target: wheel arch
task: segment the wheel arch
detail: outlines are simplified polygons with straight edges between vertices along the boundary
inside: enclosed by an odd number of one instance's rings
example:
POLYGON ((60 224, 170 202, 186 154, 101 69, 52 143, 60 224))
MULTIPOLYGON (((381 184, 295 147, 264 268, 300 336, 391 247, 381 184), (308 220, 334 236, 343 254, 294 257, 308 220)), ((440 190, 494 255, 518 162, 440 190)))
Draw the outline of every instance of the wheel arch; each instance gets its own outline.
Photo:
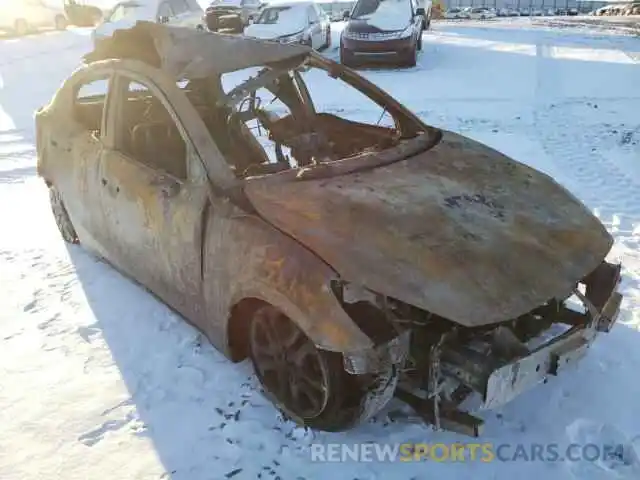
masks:
POLYGON ((230 306, 224 327, 224 347, 226 355, 234 362, 242 361, 247 355, 247 345, 249 325, 253 314, 261 306, 266 304, 277 308, 302 330, 319 349, 336 352, 355 352, 372 348, 374 343, 346 312, 329 288, 319 295, 312 308, 300 308, 285 295, 272 288, 262 285, 244 289, 235 296, 230 306))

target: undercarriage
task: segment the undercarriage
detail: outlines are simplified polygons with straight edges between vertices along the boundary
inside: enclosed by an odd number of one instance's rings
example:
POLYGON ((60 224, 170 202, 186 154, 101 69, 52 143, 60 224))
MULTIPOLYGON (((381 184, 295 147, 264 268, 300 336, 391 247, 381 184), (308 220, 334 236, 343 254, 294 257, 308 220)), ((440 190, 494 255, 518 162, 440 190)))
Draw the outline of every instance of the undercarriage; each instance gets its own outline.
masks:
POLYGON ((364 356, 345 356, 345 369, 352 373, 383 371, 394 361, 401 372, 394 396, 412 407, 423 420, 437 429, 449 430, 476 437, 480 435, 483 425, 482 419, 460 409, 462 402, 475 393, 482 399, 481 409, 493 408, 507 403, 525 391, 558 375, 583 356, 599 332, 608 332, 616 320, 622 296, 616 290, 620 277, 620 266, 604 262, 578 285, 570 298, 560 300, 554 299, 522 316, 499 324, 473 328, 462 327, 446 319, 403 303, 372 294, 367 298, 361 290, 342 285, 343 302, 361 328, 379 341, 390 335, 392 330, 382 328, 375 331, 364 323, 373 319, 358 314, 371 313, 374 304, 393 328, 401 333, 391 342, 383 343, 374 351, 364 356))

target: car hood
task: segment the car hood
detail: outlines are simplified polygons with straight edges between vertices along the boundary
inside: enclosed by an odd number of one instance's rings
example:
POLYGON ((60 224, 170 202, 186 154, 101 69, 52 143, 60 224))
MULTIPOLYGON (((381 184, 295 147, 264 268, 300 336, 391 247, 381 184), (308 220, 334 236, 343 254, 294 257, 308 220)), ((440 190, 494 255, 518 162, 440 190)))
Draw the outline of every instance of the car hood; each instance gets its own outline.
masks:
POLYGON ((261 39, 273 39, 298 33, 303 30, 304 26, 299 24, 285 24, 253 24, 248 26, 245 30, 244 35, 261 39))
POLYGON ((564 298, 570 295, 576 284, 599 265, 612 247, 612 238, 596 217, 576 198, 548 176, 513 160, 486 146, 451 132, 444 132, 441 141, 429 150, 386 165, 329 178, 273 180, 266 176, 248 180, 244 190, 258 212, 276 227, 304 244, 335 269, 342 278, 470 327, 491 324, 515 318, 554 298, 564 298))
POLYGON ((358 34, 378 33, 396 31, 401 31, 407 28, 410 24, 409 19, 389 17, 383 21, 376 21, 377 19, 358 18, 349 20, 345 28, 345 31, 358 34))

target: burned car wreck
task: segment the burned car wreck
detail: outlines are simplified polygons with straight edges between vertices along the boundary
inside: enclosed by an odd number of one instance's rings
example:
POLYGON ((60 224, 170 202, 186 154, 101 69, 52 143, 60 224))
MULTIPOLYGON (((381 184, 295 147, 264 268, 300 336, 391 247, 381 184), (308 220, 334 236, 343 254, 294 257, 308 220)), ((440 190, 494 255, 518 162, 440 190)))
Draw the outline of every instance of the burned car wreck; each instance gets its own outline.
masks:
POLYGON ((617 292, 621 266, 605 262, 613 239, 593 214, 553 179, 471 139, 427 125, 396 100, 358 74, 303 47, 141 22, 133 28, 117 32, 86 57, 86 62, 65 81, 50 103, 36 113, 38 172, 50 189, 52 210, 63 238, 93 251, 180 313, 234 362, 249 358, 268 397, 287 415, 303 425, 330 431, 344 430, 373 416, 395 396, 412 406, 429 424, 477 436, 483 421, 458 407, 465 398, 476 393, 487 408, 503 404, 579 359, 600 332, 608 332, 617 318, 622 296, 617 292), (392 118, 389 126, 350 120, 330 112, 321 112, 305 79, 311 73, 339 81, 365 95, 392 118), (245 69, 255 69, 235 85, 224 87, 223 76, 245 69), (107 87, 97 94, 90 87, 100 82, 107 87))

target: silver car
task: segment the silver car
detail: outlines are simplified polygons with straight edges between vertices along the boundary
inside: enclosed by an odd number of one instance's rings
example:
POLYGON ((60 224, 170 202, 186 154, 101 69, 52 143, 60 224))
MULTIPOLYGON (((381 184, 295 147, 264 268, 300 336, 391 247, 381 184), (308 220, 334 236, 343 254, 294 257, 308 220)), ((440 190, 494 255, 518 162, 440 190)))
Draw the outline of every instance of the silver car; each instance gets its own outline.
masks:
POLYGON ((132 28, 139 21, 149 21, 177 26, 183 26, 197 28, 203 28, 202 21, 203 10, 197 0, 129 0, 119 2, 114 6, 106 17, 104 22, 94 29, 92 36, 95 44, 100 40, 111 36, 116 30, 132 28))

